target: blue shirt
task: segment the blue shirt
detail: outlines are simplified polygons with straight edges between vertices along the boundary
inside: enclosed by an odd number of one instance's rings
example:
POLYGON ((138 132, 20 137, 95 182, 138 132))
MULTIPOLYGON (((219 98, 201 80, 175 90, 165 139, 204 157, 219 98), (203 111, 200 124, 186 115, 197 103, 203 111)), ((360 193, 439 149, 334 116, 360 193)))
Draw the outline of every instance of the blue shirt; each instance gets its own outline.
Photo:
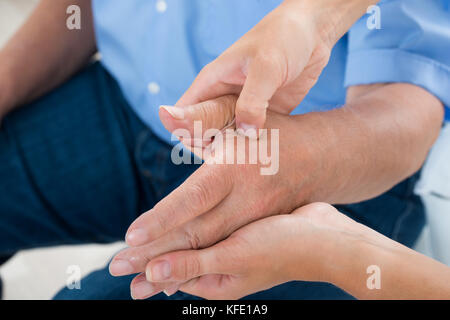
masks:
MULTIPOLYGON (((119 83, 127 100, 141 119, 159 136, 170 143, 170 135, 161 124, 158 115, 158 106, 174 104, 190 85, 202 68, 213 60, 280 4, 280 0, 93 0, 95 27, 98 47, 102 57, 102 63, 109 70, 119 83)), ((352 85, 386 82, 407 82, 423 87, 436 96, 446 105, 450 107, 450 9, 448 0, 386 0, 379 3, 381 22, 381 29, 370 29, 367 25, 368 15, 363 16, 335 46, 330 59, 319 80, 301 104, 294 110, 294 114, 330 109, 345 103, 345 88, 352 85)))

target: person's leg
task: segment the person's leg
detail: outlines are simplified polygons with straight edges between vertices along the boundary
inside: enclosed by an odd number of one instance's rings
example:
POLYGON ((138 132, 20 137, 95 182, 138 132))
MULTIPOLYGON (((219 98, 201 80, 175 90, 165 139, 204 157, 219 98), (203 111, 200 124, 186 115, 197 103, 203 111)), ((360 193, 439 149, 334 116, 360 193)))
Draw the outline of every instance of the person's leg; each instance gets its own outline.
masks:
MULTIPOLYGON (((158 199, 162 199, 178 186, 191 174, 198 168, 198 165, 175 165, 171 160, 172 147, 155 137, 151 130, 147 129, 138 134, 133 155, 138 171, 144 180, 144 184, 149 186, 154 198, 158 199)), ((93 272, 81 280, 81 286, 80 290, 76 290, 65 287, 55 295, 54 299, 59 300, 127 300, 131 299, 130 290, 129 286, 134 276, 122 277, 112 277, 109 273, 107 266, 102 269, 93 272)), ((178 299, 195 298, 182 293, 178 293, 169 299, 178 299)), ((168 299, 163 293, 156 298, 161 299, 168 299)))
POLYGON ((0 128, 0 257, 6 257, 20 250, 45 246, 94 242, 104 243, 122 239, 129 224, 154 201, 152 193, 142 180, 134 161, 134 148, 137 134, 147 130, 131 112, 115 82, 97 62, 88 67, 66 83, 41 99, 15 111, 5 117, 0 128))

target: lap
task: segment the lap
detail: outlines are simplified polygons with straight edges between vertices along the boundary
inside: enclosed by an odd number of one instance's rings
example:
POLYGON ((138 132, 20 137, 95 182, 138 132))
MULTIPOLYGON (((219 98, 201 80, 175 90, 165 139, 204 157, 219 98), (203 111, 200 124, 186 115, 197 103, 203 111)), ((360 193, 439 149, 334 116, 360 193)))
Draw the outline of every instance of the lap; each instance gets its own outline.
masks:
POLYGON ((169 158, 170 148, 156 137, 140 121, 129 107, 116 83, 97 62, 88 67, 62 86, 39 100, 21 108, 5 117, 0 130, 0 256, 14 253, 21 249, 62 244, 117 241, 122 239, 130 223, 141 213, 149 208, 173 186, 169 187, 177 178, 182 179, 185 168, 173 169, 161 164, 169 158))

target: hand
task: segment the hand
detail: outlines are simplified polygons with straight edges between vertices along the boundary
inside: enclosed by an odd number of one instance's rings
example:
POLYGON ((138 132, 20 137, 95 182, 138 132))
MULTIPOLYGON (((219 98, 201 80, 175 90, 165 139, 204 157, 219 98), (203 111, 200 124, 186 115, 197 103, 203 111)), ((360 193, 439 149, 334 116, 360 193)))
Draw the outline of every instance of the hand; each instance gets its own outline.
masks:
MULTIPOLYGON (((279 284, 293 280, 330 282, 336 278, 332 271, 341 272, 340 277, 346 277, 346 259, 355 257, 359 254, 358 247, 369 241, 380 245, 389 241, 379 234, 353 221, 328 204, 314 203, 295 210, 292 214, 269 217, 250 224, 233 233, 230 237, 206 249, 171 252, 155 258, 147 266, 146 273, 139 276, 131 285, 132 297, 139 299, 147 298, 168 287, 168 294, 173 293, 173 283, 180 283, 179 289, 184 292, 207 299, 238 299, 253 293, 268 289, 279 284), (144 287, 140 284, 146 279, 150 281, 144 287)), ((362 267, 360 271, 363 275, 366 269, 362 267)))
POLYGON ((245 133, 250 129, 262 128, 266 119, 266 108, 284 114, 289 114, 303 99, 316 82, 329 59, 331 50, 335 43, 365 11, 368 5, 377 2, 376 0, 305 0, 287 0, 264 18, 252 29, 210 64, 203 68, 191 86, 175 106, 184 107, 230 94, 239 95, 236 107, 236 126, 245 133))
POLYGON ((139 276, 131 283, 132 296, 138 299, 147 298, 163 290, 169 295, 178 290, 207 299, 237 299, 272 287, 288 281, 316 281, 332 283, 359 299, 448 299, 450 295, 450 268, 418 253, 352 220, 326 203, 314 203, 295 210, 292 214, 269 217, 250 224, 238 230, 225 240, 205 249, 180 251, 168 253, 151 260, 146 269, 146 273, 139 276), (373 277, 373 266, 379 267, 379 288, 372 291, 368 285, 373 277))
POLYGON ((263 19, 251 30, 215 60, 204 68, 190 87, 178 102, 176 106, 188 106, 229 94, 240 94, 236 107, 236 119, 237 127, 245 131, 252 128, 262 128, 266 119, 266 108, 281 113, 288 114, 297 106, 317 80, 322 70, 327 64, 330 54, 331 48, 321 35, 316 24, 318 11, 307 6, 299 6, 296 1, 286 1, 263 19))
MULTIPOLYGON (((436 136, 442 119, 442 104, 422 89, 402 83, 383 86, 354 95, 350 105, 332 111, 295 116, 286 116, 270 112, 266 126, 270 129, 279 129, 279 172, 275 175, 260 175, 261 165, 213 165, 205 164, 180 186, 151 210, 140 217, 131 225, 127 234, 127 243, 132 247, 118 254, 110 264, 110 273, 117 276, 143 272, 147 263, 155 257, 171 251, 202 248, 211 246, 246 224, 269 216, 291 212, 295 208, 310 202, 344 203, 357 202, 379 194, 416 170, 436 136), (415 109, 414 118, 405 116, 411 116, 411 108, 415 109)), ((172 127, 188 126, 194 113, 190 110, 185 120, 172 119, 172 127)), ((208 102, 203 104, 204 110, 215 109, 222 104, 208 102)), ((271 134, 258 141, 267 143, 270 150, 271 134)), ((141 274, 136 280, 145 285, 145 278, 141 274)), ((171 117, 162 109, 163 116, 171 117)))
MULTIPOLYGON (((323 134, 317 135, 317 138, 307 133, 319 128, 313 120, 302 122, 303 116, 288 116, 270 113, 266 125, 273 129, 279 129, 279 141, 272 142, 271 132, 266 136, 262 136, 259 142, 266 142, 270 150, 274 142, 279 148, 279 171, 274 175, 261 175, 262 164, 204 164, 178 188, 160 202, 151 210, 139 217, 129 228, 126 239, 127 243, 132 247, 118 254, 113 260, 110 266, 111 273, 117 276, 143 272, 147 263, 156 256, 173 250, 194 249, 208 247, 230 235, 231 233, 250 222, 272 215, 288 213, 300 204, 309 202, 310 193, 316 184, 320 184, 321 175, 327 173, 325 162, 327 158, 316 145, 322 145, 323 134), (303 135, 293 134, 301 126, 303 135)), ((228 101, 232 110, 237 98, 228 97, 219 101, 228 101)), ((225 105, 212 101, 207 106, 211 108, 225 105)), ((188 119, 196 112, 185 115, 188 119)))

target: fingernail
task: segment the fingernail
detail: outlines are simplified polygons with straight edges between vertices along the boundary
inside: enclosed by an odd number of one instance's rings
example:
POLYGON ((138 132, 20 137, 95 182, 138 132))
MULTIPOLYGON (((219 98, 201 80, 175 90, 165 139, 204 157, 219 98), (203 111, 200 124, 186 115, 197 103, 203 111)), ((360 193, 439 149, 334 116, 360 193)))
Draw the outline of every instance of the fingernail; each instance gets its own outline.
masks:
POLYGON ((135 299, 143 299, 147 298, 152 295, 155 291, 155 287, 150 283, 146 281, 142 281, 142 282, 137 283, 132 287, 131 294, 134 300, 135 299))
POLYGON ((137 246, 146 243, 147 239, 147 233, 142 229, 138 228, 130 231, 126 236, 126 243, 131 246, 137 246))
POLYGON ((163 291, 165 295, 169 297, 176 293, 179 289, 180 286, 181 285, 177 284, 173 286, 168 288, 163 291))
POLYGON ((168 112, 174 119, 179 120, 184 120, 185 116, 185 113, 183 108, 171 106, 160 106, 160 108, 162 108, 168 112))
POLYGON ((112 261, 109 267, 110 274, 114 276, 120 276, 127 275, 133 273, 134 269, 130 262, 126 260, 115 260, 113 261, 112 261))
POLYGON ((258 137, 257 130, 256 126, 247 124, 245 123, 239 123, 237 131, 238 134, 245 136, 251 139, 257 139, 258 137))
POLYGON ((151 268, 148 268, 147 271, 146 276, 148 281, 156 282, 161 281, 163 281, 169 279, 171 275, 171 268, 170 264, 166 261, 162 261, 157 263, 151 268))

